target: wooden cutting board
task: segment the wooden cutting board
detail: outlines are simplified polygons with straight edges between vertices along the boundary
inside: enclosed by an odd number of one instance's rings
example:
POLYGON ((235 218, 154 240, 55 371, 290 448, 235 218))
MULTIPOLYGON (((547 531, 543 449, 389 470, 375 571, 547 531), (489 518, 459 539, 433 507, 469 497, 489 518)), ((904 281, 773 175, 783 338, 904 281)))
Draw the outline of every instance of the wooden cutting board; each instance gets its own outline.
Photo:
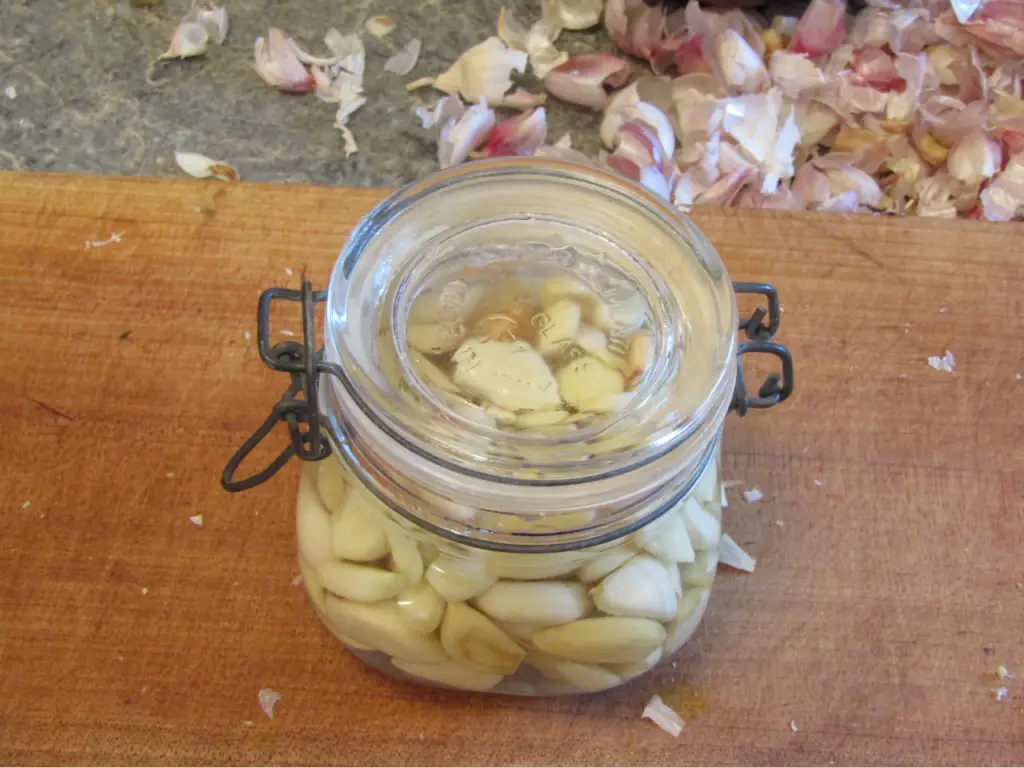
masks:
POLYGON ((223 462, 264 417, 287 383, 260 365, 252 342, 258 293, 267 286, 297 286, 303 269, 321 287, 350 228, 384 193, 380 191, 129 179, 8 174, 0 176, 0 436, 0 760, 7 763, 759 764, 1004 764, 1024 761, 1024 228, 1016 225, 809 215, 713 209, 693 213, 736 279, 768 280, 778 287, 785 310, 779 340, 791 347, 797 366, 797 393, 783 407, 727 421, 725 478, 741 481, 726 512, 726 529, 759 560, 756 573, 721 572, 703 628, 676 659, 621 690, 598 695, 536 700, 438 691, 387 680, 348 655, 323 628, 292 579, 297 574, 293 520, 298 464, 257 490, 230 496, 218 487, 223 462), (644 702, 658 692, 689 721, 678 740, 639 719, 644 702), (272 721, 261 713, 256 693, 266 687, 282 693, 272 721), (926 359, 949 349, 957 361, 953 374, 930 369, 926 359), (766 498, 747 504, 738 491, 757 487, 766 498), (1019 678, 997 681, 996 665, 1004 665, 1019 678))

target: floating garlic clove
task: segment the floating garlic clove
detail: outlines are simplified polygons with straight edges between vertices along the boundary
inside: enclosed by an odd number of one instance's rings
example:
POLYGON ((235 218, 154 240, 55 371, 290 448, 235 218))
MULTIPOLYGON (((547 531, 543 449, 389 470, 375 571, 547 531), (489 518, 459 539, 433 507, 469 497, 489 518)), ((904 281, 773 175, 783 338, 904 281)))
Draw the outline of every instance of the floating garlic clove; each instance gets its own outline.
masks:
POLYGON ((558 370, 555 376, 558 387, 558 392, 566 403, 579 410, 582 402, 610 395, 618 395, 624 391, 625 383, 622 373, 611 368, 596 357, 588 355, 570 362, 558 370))
POLYGON ((401 574, 370 566, 339 562, 332 562, 321 565, 318 571, 319 580, 328 591, 339 597, 359 602, 376 602, 396 596, 406 584, 406 577, 401 574))
POLYGON ((680 579, 662 561, 648 555, 641 555, 632 559, 608 576, 590 592, 596 606, 603 613, 614 616, 640 617, 664 621, 675 618, 677 603, 676 589, 680 579))
POLYGON ((462 344, 452 357, 455 364, 453 381, 468 392, 507 410, 541 410, 554 408, 562 404, 558 387, 552 374, 543 359, 534 349, 524 342, 487 342, 471 339, 462 344))
POLYGON ((628 544, 616 547, 601 554, 588 562, 575 573, 576 578, 585 583, 591 583, 599 581, 637 555, 637 549, 628 544))
POLYGON ((640 329, 647 318, 647 312, 643 300, 639 294, 631 293, 624 298, 610 302, 600 302, 595 305, 590 319, 592 323, 612 336, 625 337, 640 329))
POLYGON ((302 582, 310 598, 316 607, 322 609, 325 596, 324 589, 319 580, 317 570, 306 561, 305 557, 300 555, 298 559, 302 582))
POLYGON ((679 602, 676 617, 667 627, 666 637, 662 647, 666 655, 675 653, 695 632, 705 612, 710 596, 710 589, 692 588, 685 591, 679 602))
POLYGON ((576 406, 579 411, 586 413, 611 413, 624 410, 632 400, 634 393, 630 392, 625 392, 612 395, 602 395, 597 397, 587 398, 579 401, 576 406))
POLYGON ((611 352, 608 347, 608 339, 604 332, 598 329, 586 326, 581 326, 574 341, 578 347, 588 354, 598 358, 608 366, 622 371, 626 364, 624 359, 611 352))
POLYGON ((681 572, 681 582, 684 587, 699 587, 706 588, 712 586, 715 576, 718 560, 717 550, 705 550, 697 553, 694 563, 683 568, 681 572))
POLYGON ((393 569, 406 575, 410 584, 419 582, 423 578, 424 570, 424 564, 415 539, 396 524, 388 522, 385 531, 391 553, 393 569))
POLYGON ((577 279, 563 276, 559 276, 546 281, 543 290, 543 300, 546 305, 550 305, 562 299, 571 299, 589 311, 601 301, 594 292, 577 279))
POLYGON ((463 603, 450 603, 441 626, 440 636, 443 649, 454 659, 477 669, 500 674, 513 674, 525 656, 525 651, 510 637, 482 613, 463 603))
POLYGON ((497 580, 494 576, 488 574, 481 559, 464 558, 443 554, 431 563, 426 572, 426 580, 444 599, 453 602, 462 602, 482 593, 494 584, 497 580))
POLYGON ((358 562, 371 562, 386 556, 390 550, 383 521, 373 508, 374 503, 361 488, 353 487, 344 507, 333 515, 330 522, 330 534, 329 541, 334 555, 341 559, 358 562))
POLYGON ((530 639, 534 633, 540 629, 541 627, 535 625, 505 622, 499 622, 500 628, 515 639, 528 646, 530 639))
POLYGON ((613 664, 608 667, 613 673, 625 679, 628 679, 642 674, 650 670, 660 662, 663 656, 663 649, 660 647, 650 653, 646 658, 639 662, 624 664, 613 664))
POLYGON ((626 374, 626 388, 632 388, 641 379, 653 362, 654 345, 652 335, 646 331, 639 331, 631 336, 627 346, 625 376, 626 374))
POLYGON ((404 589, 396 595, 395 600, 403 619, 413 630, 425 634, 433 632, 441 623, 445 608, 445 602, 441 597, 429 584, 419 583, 404 589))
POLYGON ((559 663, 563 660, 549 654, 533 649, 527 652, 524 663, 534 668, 549 680, 560 682, 566 682, 558 668, 559 663))
POLYGON ((314 477, 315 468, 308 467, 303 471, 298 493, 296 522, 298 547, 300 554, 310 566, 315 569, 334 558, 331 548, 330 517, 327 509, 323 504, 317 492, 314 477))
POLYGON ((340 599, 328 593, 324 603, 324 612, 329 620, 339 632, 351 638, 360 645, 409 661, 433 664, 439 664, 449 661, 444 649, 434 635, 415 632, 405 621, 401 612, 393 602, 371 603, 362 603, 340 599))
POLYGON ((579 689, 588 692, 600 691, 620 685, 623 681, 619 676, 608 670, 599 666, 582 664, 577 662, 560 660, 555 662, 555 669, 560 678, 579 689))
POLYGON ((450 352, 457 348, 465 335, 465 327, 460 323, 454 324, 418 324, 406 326, 406 339, 409 346, 414 349, 425 354, 440 355, 450 352))
POLYGON ((394 667, 409 675, 460 690, 486 691, 496 686, 503 678, 502 674, 482 671, 451 661, 447 661, 440 664, 431 664, 412 662, 398 658, 394 658, 390 661, 394 667))
POLYGON ((717 549, 721 536, 721 530, 719 521, 705 510, 692 495, 683 503, 682 515, 691 544, 695 550, 702 550, 717 549))
POLYGON ((586 589, 582 584, 568 582, 548 581, 518 582, 504 581, 497 583, 475 599, 474 603, 477 608, 498 621, 543 626, 565 623, 585 616, 591 605, 586 589))
POLYGON ((322 461, 317 463, 317 490, 324 504, 331 513, 338 513, 344 506, 348 489, 344 476, 339 465, 333 461, 322 461))
POLYGON ((635 540, 638 545, 657 557, 669 562, 694 562, 695 553, 689 538, 685 523, 677 509, 673 509, 664 515, 661 519, 649 524, 636 533, 635 540))
POLYGON ((560 299, 532 319, 531 323, 537 330, 536 350, 542 355, 548 357, 558 355, 564 352, 576 337, 579 327, 582 313, 579 305, 568 299, 560 299))
POLYGON ((534 634, 532 641, 538 650, 566 659, 586 663, 622 663, 637 662, 644 659, 665 641, 666 633, 661 624, 651 619, 627 617, 598 617, 581 619, 562 625, 541 630, 534 634))
POLYGON ((474 325, 470 335, 476 338, 491 341, 503 341, 512 342, 523 339, 527 334, 527 324, 524 319, 511 314, 497 313, 480 318, 474 325))
POLYGON ((536 411, 528 412, 518 416, 515 422, 515 426, 522 429, 526 429, 556 425, 560 424, 566 420, 570 415, 567 411, 561 410, 553 410, 549 411, 536 411))

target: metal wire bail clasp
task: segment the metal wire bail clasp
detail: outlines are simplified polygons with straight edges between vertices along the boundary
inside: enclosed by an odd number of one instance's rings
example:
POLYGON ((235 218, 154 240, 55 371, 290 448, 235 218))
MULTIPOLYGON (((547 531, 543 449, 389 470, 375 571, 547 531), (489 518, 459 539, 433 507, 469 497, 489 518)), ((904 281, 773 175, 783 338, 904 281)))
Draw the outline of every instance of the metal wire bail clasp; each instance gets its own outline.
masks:
POLYGON ((781 325, 781 310, 776 289, 770 285, 762 283, 733 282, 735 294, 755 294, 764 296, 767 302, 767 309, 759 306, 748 318, 741 318, 738 329, 747 335, 748 341, 741 343, 737 355, 737 376, 731 409, 742 417, 750 408, 761 409, 769 408, 785 400, 792 394, 794 383, 794 370, 792 356, 787 348, 771 340, 781 325), (777 357, 782 371, 769 374, 758 388, 756 396, 749 394, 741 357, 746 354, 767 354, 777 357))
POLYGON ((313 291, 310 281, 303 280, 301 290, 274 288, 264 291, 260 297, 257 317, 259 354, 264 364, 273 370, 287 372, 291 377, 291 384, 262 425, 240 447, 225 466, 221 480, 224 489, 231 492, 246 490, 264 482, 274 475, 294 456, 306 461, 318 461, 330 455, 332 449, 321 431, 321 415, 318 408, 318 378, 321 371, 322 351, 316 347, 315 305, 326 300, 327 291, 313 291), (278 421, 286 423, 291 442, 266 468, 246 478, 238 480, 233 477, 241 463, 270 432, 278 421), (272 305, 275 300, 298 301, 302 304, 303 342, 289 341, 270 345, 271 332, 270 321, 272 305))

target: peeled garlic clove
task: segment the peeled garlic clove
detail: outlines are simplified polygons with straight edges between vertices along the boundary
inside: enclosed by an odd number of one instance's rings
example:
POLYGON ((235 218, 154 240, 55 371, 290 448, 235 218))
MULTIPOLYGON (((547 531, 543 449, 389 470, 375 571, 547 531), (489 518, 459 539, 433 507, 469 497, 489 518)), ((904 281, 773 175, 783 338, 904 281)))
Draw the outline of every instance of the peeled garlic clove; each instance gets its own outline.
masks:
POLYGON ((576 303, 568 299, 560 299, 530 321, 537 331, 536 348, 541 355, 548 357, 560 354, 566 350, 576 337, 582 313, 580 306, 576 303))
POLYGON ((433 363, 418 353, 413 352, 410 356, 413 369, 427 385, 442 391, 455 393, 459 390, 444 373, 433 363))
POLYGON ((473 601, 477 608, 498 621, 537 625, 549 625, 565 623, 585 616, 591 604, 584 586, 578 583, 551 581, 518 582, 502 581, 491 587, 473 601))
POLYGON ((695 550, 707 550, 717 548, 721 537, 721 529, 719 521, 705 510, 692 495, 685 501, 682 511, 682 515, 691 544, 695 550))
POLYGON ((663 646, 665 654, 675 653, 695 632, 705 612, 710 596, 710 589, 693 588, 686 591, 679 602, 676 619, 668 625, 666 637, 663 646))
POLYGON ((317 573, 316 569, 313 567, 300 555, 299 560, 299 566, 303 584, 312 601, 317 608, 322 608, 324 600, 324 590, 317 573))
POLYGON ((601 554, 576 571, 576 576, 581 582, 588 583, 597 582, 627 562, 637 554, 637 550, 628 544, 610 550, 601 554))
POLYGON ((411 676, 427 680, 461 690, 487 691, 497 685, 503 678, 502 674, 481 671, 452 661, 439 664, 427 664, 407 661, 399 658, 394 658, 390 661, 394 667, 411 676))
POLYGON ((372 510, 371 502, 366 496, 366 492, 352 488, 350 497, 344 507, 331 518, 329 541, 334 554, 338 558, 359 562, 371 562, 386 556, 390 550, 383 523, 372 510))
POLYGON ((558 665, 561 660, 556 657, 550 655, 536 650, 531 650, 526 654, 525 663, 537 670, 545 677, 551 680, 561 682, 565 681, 558 669, 558 665))
POLYGON ((714 461, 710 462, 696 482, 691 492, 692 496, 703 506, 712 505, 719 503, 720 493, 718 486, 718 475, 714 461))
POLYGON ((440 355, 453 351, 458 346, 465 334, 465 327, 460 323, 447 325, 443 324, 424 324, 408 325, 406 336, 409 347, 425 354, 440 355))
POLYGON ((335 632, 335 634, 341 641, 352 649, 370 652, 374 652, 374 649, 362 644, 347 636, 340 633, 335 632))
POLYGON ((682 569, 681 574, 681 581, 684 587, 701 587, 706 588, 712 586, 716 572, 718 560, 717 550, 698 552, 694 563, 682 569))
POLYGON ((315 468, 307 466, 303 471, 298 494, 296 526, 298 546, 300 554, 312 568, 317 568, 334 557, 331 548, 330 517, 327 509, 323 504, 317 491, 314 478, 315 468))
POLYGON ((362 603, 340 599, 328 593, 324 603, 324 611, 339 633, 352 638, 358 644, 394 656, 411 661, 426 663, 443 663, 449 660, 435 636, 417 633, 405 622, 399 608, 393 603, 362 603))
POLYGON ((523 339, 527 334, 526 328, 522 318, 510 314, 498 313, 483 317, 472 327, 471 337, 493 341, 505 341, 510 342, 523 339))
POLYGON ((453 602, 462 602, 483 592, 495 583, 496 578, 487 573, 482 560, 456 557, 448 555, 442 555, 431 563, 426 573, 426 580, 444 599, 453 602))
POLYGON ((340 562, 322 564, 318 571, 319 578, 325 589, 339 597, 360 602, 375 602, 393 597, 406 585, 406 576, 382 569, 369 566, 340 562))
POLYGON ((399 592, 395 598, 395 602, 405 622, 415 631, 426 634, 433 632, 440 624, 444 614, 445 602, 429 584, 421 583, 406 588, 399 592))
POLYGON ((501 622, 499 626, 505 632, 515 639, 528 645, 533 634, 541 628, 539 626, 528 624, 501 622))
POLYGON ((617 675, 599 666, 581 664, 573 661, 557 661, 555 668, 558 675, 564 680, 582 691, 593 692, 607 689, 621 684, 623 680, 617 675))
POLYGON ((515 412, 492 405, 486 405, 483 410, 487 415, 494 419, 497 424, 503 426, 510 426, 514 424, 518 421, 519 417, 515 412))
POLYGON ((347 485, 343 474, 340 468, 335 462, 329 460, 319 461, 317 467, 317 489, 322 501, 329 511, 336 513, 343 508, 347 493, 347 485))
POLYGON ((550 411, 538 411, 528 412, 518 416, 515 422, 515 426, 523 429, 548 426, 559 424, 567 419, 570 415, 567 411, 561 410, 552 410, 550 411))
POLYGON ((582 619, 562 625, 541 630, 534 635, 532 640, 537 649, 565 659, 587 663, 625 663, 641 661, 665 641, 665 630, 659 622, 647 618, 607 617, 582 619))
POLYGON ((540 355, 525 342, 488 342, 471 339, 462 344, 452 357, 455 364, 454 382, 468 392, 498 406, 512 411, 553 409, 561 405, 558 387, 550 370, 540 355))
POLYGON ((543 300, 545 305, 551 305, 562 299, 570 299, 590 311, 600 301, 597 295, 589 288, 581 282, 573 278, 560 276, 548 280, 545 284, 543 291, 543 300))
MULTIPOLYGON (((485 562, 488 573, 497 578, 531 581, 553 579, 568 575, 577 568, 586 560, 586 556, 579 553, 563 553, 535 554, 531 553, 511 554, 493 552, 486 555, 485 562)), ((538 526, 506 524, 501 524, 500 529, 507 531, 535 532, 539 530, 538 526)), ((593 513, 579 513, 581 520, 590 521, 593 513)), ((565 529, 571 529, 572 525, 566 524, 565 529)))
POLYGON ((611 335, 622 337, 628 336, 638 330, 646 322, 647 314, 643 299, 637 293, 631 293, 626 298, 612 302, 600 302, 595 306, 590 319, 595 326, 611 335))
POLYGON ((609 666, 610 671, 624 679, 635 677, 648 671, 658 664, 663 656, 663 649, 660 647, 652 651, 646 658, 639 662, 627 664, 617 664, 609 666))
POLYGON ((653 339, 650 333, 643 330, 632 335, 627 346, 625 375, 627 388, 631 388, 641 379, 653 362, 653 339))
POLYGON ((424 564, 415 539, 396 525, 391 523, 384 529, 390 549, 392 563, 395 570, 406 575, 410 584, 418 583, 423 578, 424 570, 424 564))
POLYGON ((441 626, 441 644, 450 657, 473 668, 500 674, 513 674, 525 657, 525 651, 510 637, 483 614, 464 603, 450 603, 441 626))
POLYGON ((611 368, 594 356, 585 356, 567 364, 558 370, 555 377, 561 397, 571 406, 578 409, 581 402, 596 400, 605 396, 621 394, 624 390, 625 383, 621 373, 611 368))
POLYGON ((581 326, 575 340, 576 345, 586 353, 599 359, 611 368, 621 370, 625 369, 625 360, 612 353, 608 347, 608 340, 604 332, 596 328, 581 326))
POLYGON ((634 393, 630 392, 625 392, 613 395, 604 395, 597 397, 580 400, 577 405, 578 410, 583 413, 592 413, 601 414, 612 413, 624 410, 633 399, 634 393))
POLYGON ((669 620, 676 616, 678 575, 674 574, 659 560, 648 555, 641 555, 634 558, 608 576, 590 592, 596 606, 602 612, 612 616, 642 617, 663 621, 669 620))
POLYGON ((673 562, 693 562, 695 558, 695 553, 688 534, 685 523, 679 513, 674 509, 664 515, 662 519, 650 524, 636 533, 636 541, 639 546, 654 555, 666 561, 673 562))

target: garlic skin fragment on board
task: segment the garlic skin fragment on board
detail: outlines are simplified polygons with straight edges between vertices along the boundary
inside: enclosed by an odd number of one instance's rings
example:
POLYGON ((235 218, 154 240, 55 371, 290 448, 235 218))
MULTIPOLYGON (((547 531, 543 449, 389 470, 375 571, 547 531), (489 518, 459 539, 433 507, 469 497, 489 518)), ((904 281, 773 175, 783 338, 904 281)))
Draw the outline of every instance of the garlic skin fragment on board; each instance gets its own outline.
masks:
POLYGON ((207 28, 198 22, 182 22, 175 30, 172 36, 168 50, 158 58, 162 60, 173 59, 183 59, 198 56, 206 53, 210 37, 207 28))
POLYGON ((215 160, 199 153, 175 151, 175 163, 186 173, 196 178, 214 178, 225 181, 239 181, 238 171, 232 166, 224 162, 215 160))
POLYGON ((364 27, 368 34, 377 39, 382 39, 393 32, 396 26, 395 22, 390 17, 383 15, 378 15, 370 18, 365 22, 364 27))
POLYGON ((476 103, 484 100, 498 105, 513 85, 510 75, 513 70, 520 73, 525 71, 528 58, 526 52, 509 49, 499 37, 493 36, 462 54, 446 72, 433 79, 432 86, 450 94, 458 93, 469 102, 476 103))
POLYGON ((665 704, 659 695, 654 695, 646 704, 641 717, 649 720, 673 737, 678 737, 686 724, 679 715, 665 704))
POLYGON ((604 4, 604 0, 542 0, 542 12, 544 19, 550 22, 556 22, 563 28, 569 30, 583 30, 596 26, 600 20, 604 4))
POLYGON ((420 39, 416 38, 409 41, 405 46, 390 57, 384 64, 384 71, 402 76, 408 75, 415 67, 418 61, 421 49, 421 43, 420 39))
POLYGON ((544 87, 550 94, 563 101, 597 110, 603 109, 608 103, 609 97, 604 87, 616 88, 624 85, 629 77, 630 70, 629 63, 623 59, 603 53, 593 53, 574 56, 550 72, 544 80, 544 87))
POLYGON ((466 160, 472 151, 485 143, 496 123, 494 111, 489 107, 486 99, 482 99, 479 103, 465 109, 457 119, 449 119, 441 129, 438 147, 438 156, 439 164, 442 169, 450 167, 466 160))

